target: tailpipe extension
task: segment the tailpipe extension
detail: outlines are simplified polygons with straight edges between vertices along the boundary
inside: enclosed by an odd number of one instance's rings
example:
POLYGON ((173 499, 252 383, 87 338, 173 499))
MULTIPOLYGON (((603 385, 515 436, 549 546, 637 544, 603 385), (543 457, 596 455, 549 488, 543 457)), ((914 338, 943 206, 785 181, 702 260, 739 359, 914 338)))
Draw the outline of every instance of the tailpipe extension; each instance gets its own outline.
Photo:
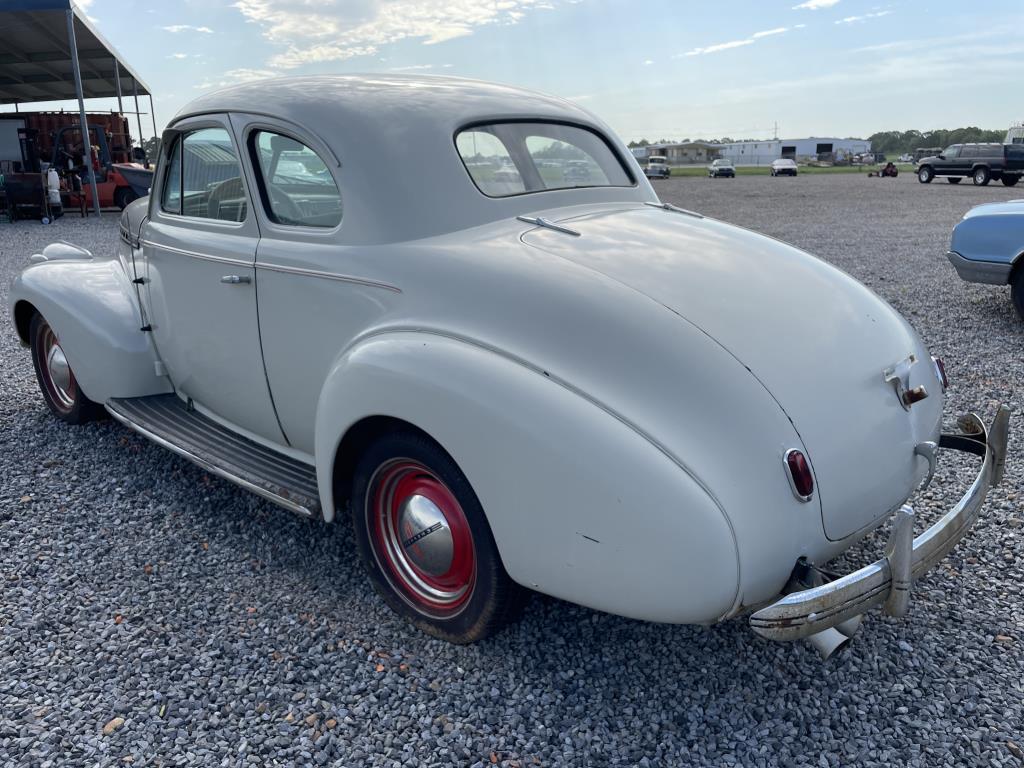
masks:
POLYGON ((846 648, 852 642, 852 636, 847 636, 835 628, 828 628, 805 638, 807 642, 814 647, 824 661, 846 648))

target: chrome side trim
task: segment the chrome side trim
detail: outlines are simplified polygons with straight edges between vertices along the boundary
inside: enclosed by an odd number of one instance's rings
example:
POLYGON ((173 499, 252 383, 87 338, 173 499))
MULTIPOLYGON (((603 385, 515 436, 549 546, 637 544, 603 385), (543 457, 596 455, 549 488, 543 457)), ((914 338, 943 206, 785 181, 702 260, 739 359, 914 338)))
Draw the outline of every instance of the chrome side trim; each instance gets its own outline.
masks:
POLYGON ((1012 267, 1011 263, 979 261, 968 259, 952 250, 946 253, 948 259, 962 280, 969 282, 997 285, 1004 285, 1008 283, 1012 267))
POLYGON ((159 243, 149 240, 141 240, 140 242, 144 245, 206 261, 240 266, 253 267, 254 265, 252 261, 212 255, 201 253, 159 243))
POLYGON ((307 507, 248 481, 172 442, 151 431, 113 408, 108 402, 104 407, 114 419, 156 444, 185 458, 213 474, 231 482, 301 516, 313 518, 317 513, 307 507))
MULTIPOLYGON (((895 546, 877 561, 858 570, 822 585, 793 592, 753 614, 748 621, 757 634, 772 640, 787 641, 804 638, 864 613, 867 609, 889 601, 895 590, 904 590, 898 582, 917 580, 949 553, 964 536, 977 519, 988 491, 1001 480, 1001 466, 1005 456, 1008 437, 1009 409, 1001 404, 988 432, 976 414, 969 414, 960 420, 962 434, 944 434, 939 446, 984 456, 982 467, 969 489, 954 507, 904 549, 895 546)), ((893 600, 895 609, 904 609, 903 595, 893 600)), ((906 520, 896 524, 908 526, 906 520)), ((901 534, 910 537, 909 530, 901 534)))
POLYGON ((398 293, 403 293, 400 288, 391 284, 371 279, 341 274, 333 272, 261 262, 257 262, 255 266, 259 269, 263 269, 283 273, 333 280, 383 289, 398 293))

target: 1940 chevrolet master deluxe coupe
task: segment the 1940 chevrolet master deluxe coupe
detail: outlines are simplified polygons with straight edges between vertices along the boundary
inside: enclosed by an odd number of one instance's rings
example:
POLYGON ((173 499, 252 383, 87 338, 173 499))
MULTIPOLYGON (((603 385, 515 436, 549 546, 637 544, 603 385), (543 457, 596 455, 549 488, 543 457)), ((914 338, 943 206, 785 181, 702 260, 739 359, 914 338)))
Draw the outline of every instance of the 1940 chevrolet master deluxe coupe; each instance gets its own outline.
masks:
POLYGON ((825 654, 845 644, 865 610, 883 603, 892 615, 905 612, 911 583, 951 549, 974 522, 989 488, 1001 480, 1009 413, 1001 407, 989 429, 973 414, 960 419, 960 433, 940 436, 945 373, 905 320, 864 286, 824 262, 777 241, 662 203, 621 141, 595 116, 561 99, 460 79, 355 76, 270 80, 207 94, 180 111, 165 132, 151 195, 124 211, 117 253, 94 254, 64 243, 37 253, 12 286, 12 311, 20 339, 31 348, 44 398, 56 417, 75 424, 106 413, 159 444, 295 512, 331 521, 348 510, 370 579, 390 605, 428 632, 459 643, 483 638, 512 617, 527 588, 610 612, 652 621, 709 624, 749 611, 753 630, 775 640, 811 637, 825 654), (930 479, 941 446, 982 456, 980 472, 961 502, 915 539, 908 497, 930 479), (875 563, 833 581, 819 567, 891 520, 890 544, 875 563))

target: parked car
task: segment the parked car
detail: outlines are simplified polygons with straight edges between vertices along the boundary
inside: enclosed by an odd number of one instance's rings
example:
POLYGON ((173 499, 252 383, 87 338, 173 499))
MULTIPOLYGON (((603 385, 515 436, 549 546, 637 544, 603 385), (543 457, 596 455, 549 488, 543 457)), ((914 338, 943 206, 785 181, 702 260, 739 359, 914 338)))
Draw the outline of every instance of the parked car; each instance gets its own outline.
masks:
POLYGON ((108 413, 126 427, 289 510, 330 523, 347 514, 369 579, 391 607, 429 633, 459 643, 485 638, 515 616, 528 589, 644 621, 709 624, 751 611, 752 629, 773 640, 810 638, 825 655, 847 643, 861 614, 882 602, 893 615, 905 613, 910 586, 964 537, 1003 471, 1009 412, 1000 407, 990 430, 973 414, 962 418, 959 436, 940 437, 946 376, 907 322, 873 292, 829 264, 771 238, 662 203, 619 139, 598 118, 562 99, 470 80, 373 75, 290 78, 242 84, 199 97, 172 118, 163 138, 151 196, 128 206, 120 222, 120 241, 101 254, 60 242, 34 256, 10 288, 13 327, 31 352, 44 402, 58 419, 75 425, 108 413), (937 453, 946 449, 980 455, 979 474, 957 506, 914 539, 908 497, 931 479, 937 453), (823 584, 821 566, 891 522, 891 542, 875 563, 823 584), (590 185, 566 187, 538 172, 537 162, 567 146, 589 157, 590 185), (214 144, 232 153, 236 176, 206 185, 203 149, 214 144), (508 156, 519 181, 498 181, 475 158, 508 156), (326 183, 276 174, 283 154, 326 183))
POLYGON ((961 278, 969 282, 999 285, 1010 285, 1012 301, 1017 312, 1024 320, 1024 199, 1007 202, 985 204, 972 208, 954 228, 947 256, 961 278))
POLYGON ((992 144, 954 144, 938 155, 921 159, 917 170, 918 180, 922 183, 929 183, 937 176, 946 176, 949 182, 955 184, 960 182, 961 178, 970 177, 977 186, 987 185, 991 180, 1001 180, 1005 186, 1011 187, 1016 185, 1024 172, 1024 145, 990 143, 992 144))
POLYGON ((573 182, 589 182, 591 179, 591 171, 586 161, 570 161, 563 170, 563 180, 573 182))
POLYGON ((734 166, 730 160, 726 159, 715 159, 708 168, 708 174, 710 178, 727 177, 734 178, 736 174, 734 166))
POLYGON ((658 178, 665 179, 669 178, 671 174, 671 170, 666 157, 655 155, 649 157, 646 165, 644 171, 646 178, 658 178))
POLYGON ((773 161, 770 167, 771 176, 781 176, 785 175, 794 176, 798 176, 798 166, 794 160, 787 158, 781 158, 773 161))

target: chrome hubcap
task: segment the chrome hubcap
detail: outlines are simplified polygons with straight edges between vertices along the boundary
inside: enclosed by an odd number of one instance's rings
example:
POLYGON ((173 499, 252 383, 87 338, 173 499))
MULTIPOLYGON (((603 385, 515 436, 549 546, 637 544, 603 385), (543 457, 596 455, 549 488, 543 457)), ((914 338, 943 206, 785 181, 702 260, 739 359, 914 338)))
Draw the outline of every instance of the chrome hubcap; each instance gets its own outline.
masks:
POLYGON ((51 394, 59 406, 66 409, 72 408, 74 404, 74 396, 75 384, 73 375, 66 356, 51 329, 46 327, 43 343, 43 352, 47 376, 49 380, 51 394))
POLYGON ((436 617, 449 617, 460 611, 472 596, 476 567, 475 547, 468 522, 455 496, 436 475, 423 465, 407 459, 396 459, 381 466, 371 480, 371 493, 367 499, 367 522, 374 553, 388 580, 407 603, 423 614, 436 617))
POLYGON ((453 542, 451 530, 443 513, 433 501, 422 495, 412 495, 403 501, 398 512, 399 533, 402 539, 401 546, 402 554, 421 570, 433 576, 439 577, 445 574, 451 566, 453 554, 453 542))

